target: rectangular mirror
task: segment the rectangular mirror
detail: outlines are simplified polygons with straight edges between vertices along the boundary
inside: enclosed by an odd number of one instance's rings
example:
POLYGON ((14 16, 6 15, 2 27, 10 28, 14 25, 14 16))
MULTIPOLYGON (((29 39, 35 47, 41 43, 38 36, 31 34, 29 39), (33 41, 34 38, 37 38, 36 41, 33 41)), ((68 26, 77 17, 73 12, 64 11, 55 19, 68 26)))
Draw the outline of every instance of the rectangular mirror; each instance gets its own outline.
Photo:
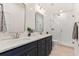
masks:
POLYGON ((25 19, 26 21, 25 16, 26 12, 24 11, 26 11, 25 6, 23 3, 5 3, 3 4, 4 8, 4 10, 5 14, 4 12, 5 16, 6 24, 7 28, 7 32, 24 32, 25 30, 25 21, 26 23, 25 19))
POLYGON ((35 14, 35 30, 38 32, 43 32, 43 15, 37 12, 35 14))

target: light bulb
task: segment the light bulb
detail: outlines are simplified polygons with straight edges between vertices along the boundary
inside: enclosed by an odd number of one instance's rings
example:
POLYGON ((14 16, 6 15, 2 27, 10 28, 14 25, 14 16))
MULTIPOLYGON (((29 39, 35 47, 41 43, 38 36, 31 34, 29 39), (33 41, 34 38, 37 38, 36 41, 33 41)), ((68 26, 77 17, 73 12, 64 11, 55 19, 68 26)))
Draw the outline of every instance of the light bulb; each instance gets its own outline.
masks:
POLYGON ((61 12, 63 12, 63 10, 58 11, 61 12))

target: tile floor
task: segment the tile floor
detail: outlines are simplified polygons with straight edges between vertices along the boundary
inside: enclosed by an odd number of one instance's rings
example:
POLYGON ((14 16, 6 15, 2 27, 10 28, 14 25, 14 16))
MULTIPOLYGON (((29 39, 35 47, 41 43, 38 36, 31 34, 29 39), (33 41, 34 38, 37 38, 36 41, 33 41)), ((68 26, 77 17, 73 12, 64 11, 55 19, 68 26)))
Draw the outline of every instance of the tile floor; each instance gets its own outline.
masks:
POLYGON ((51 56, 74 56, 74 49, 72 48, 67 47, 59 45, 54 45, 54 46, 50 55, 51 56))

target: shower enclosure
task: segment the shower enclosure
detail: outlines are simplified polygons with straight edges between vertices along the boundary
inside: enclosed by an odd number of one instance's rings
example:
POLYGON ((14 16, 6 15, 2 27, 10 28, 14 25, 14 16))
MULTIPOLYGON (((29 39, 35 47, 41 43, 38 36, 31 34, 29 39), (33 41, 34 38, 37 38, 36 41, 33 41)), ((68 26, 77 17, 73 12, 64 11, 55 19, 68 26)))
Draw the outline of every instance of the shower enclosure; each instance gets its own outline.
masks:
POLYGON ((63 13, 59 15, 58 14, 54 14, 52 15, 51 24, 51 28, 54 28, 54 30, 52 30, 53 37, 53 41, 54 40, 62 44, 69 46, 73 46, 72 41, 72 34, 73 28, 74 20, 71 14, 72 13, 67 12, 65 13, 63 13))

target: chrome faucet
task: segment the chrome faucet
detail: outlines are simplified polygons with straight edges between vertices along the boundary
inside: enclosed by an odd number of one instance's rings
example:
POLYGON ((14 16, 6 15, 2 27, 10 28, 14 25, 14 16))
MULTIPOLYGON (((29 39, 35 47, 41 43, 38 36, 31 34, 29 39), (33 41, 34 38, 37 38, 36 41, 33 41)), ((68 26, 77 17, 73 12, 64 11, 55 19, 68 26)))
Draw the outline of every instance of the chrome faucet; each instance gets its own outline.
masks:
POLYGON ((20 33, 16 32, 16 38, 19 38, 19 34, 20 33))
POLYGON ((19 38, 19 33, 17 31, 14 36, 13 34, 14 38, 15 39, 19 38))

